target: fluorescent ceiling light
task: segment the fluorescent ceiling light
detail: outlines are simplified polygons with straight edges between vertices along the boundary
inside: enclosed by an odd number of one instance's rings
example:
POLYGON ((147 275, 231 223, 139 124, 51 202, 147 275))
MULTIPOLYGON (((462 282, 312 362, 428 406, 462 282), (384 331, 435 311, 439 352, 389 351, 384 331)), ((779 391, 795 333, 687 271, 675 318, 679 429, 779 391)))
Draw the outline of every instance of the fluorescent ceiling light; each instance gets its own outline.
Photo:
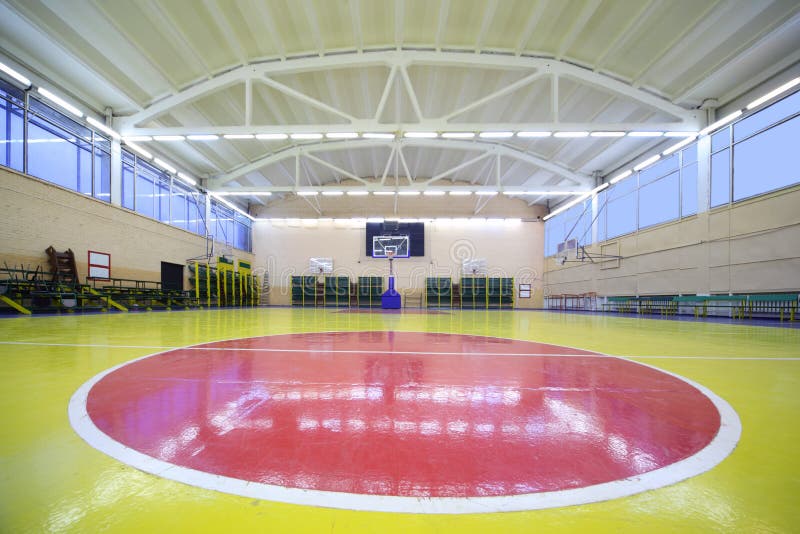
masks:
POLYGON ((552 132, 540 131, 523 131, 516 133, 517 137, 524 138, 544 138, 552 136, 552 132))
POLYGON ((114 130, 107 126, 101 122, 91 117, 87 117, 87 122, 91 125, 117 140, 121 139, 121 136, 114 130))
POLYGON ((326 138, 335 139, 348 139, 357 138, 359 134, 355 132, 332 132, 330 133, 326 133, 325 136, 326 138))
POLYGON ((467 138, 475 138, 475 132, 446 132, 441 134, 442 139, 443 138, 462 139, 467 138))
POLYGON ((589 133, 591 137, 605 137, 612 138, 621 137, 625 136, 625 132, 617 131, 597 131, 589 133))
POLYGON ((420 191, 399 191, 398 194, 402 196, 415 196, 420 194, 420 191))
POLYGON ((375 139, 394 139, 396 134, 392 133, 362 133, 362 138, 375 139))
POLYGON ((583 194, 577 198, 564 205, 544 216, 542 220, 545 221, 565 211, 590 197, 599 192, 600 192, 609 187, 609 183, 605 182, 591 191, 583 194))
POLYGON ((316 191, 298 191, 295 193, 299 196, 314 196, 318 195, 318 192, 316 191))
POLYGON ((324 136, 320 133, 294 133, 290 135, 291 139, 296 140, 313 140, 320 139, 324 136))
POLYGON ((434 132, 405 132, 403 137, 410 138, 434 138, 438 137, 438 133, 434 132))
POLYGON ((172 173, 176 173, 177 172, 176 168, 171 165, 168 163, 156 157, 153 161, 164 169, 172 173))
POLYGON ((746 109, 750 110, 756 107, 788 90, 797 85, 800 84, 800 77, 797 77, 784 84, 772 91, 753 101, 747 105, 746 109))
POLYGON ((227 135, 223 135, 224 139, 232 140, 243 139, 253 139, 255 136, 252 134, 225 134, 227 135))
POLYGON ((441 196, 445 195, 445 191, 439 190, 427 190, 423 192, 423 195, 428 196, 441 196))
POLYGON ((589 132, 583 131, 562 131, 564 132, 559 132, 553 133, 554 137, 561 138, 581 138, 589 136, 589 132))
POLYGON ((666 132, 664 133, 664 137, 692 137, 696 136, 696 132, 687 131, 683 132, 677 131, 669 131, 671 132, 666 132))
POLYGON ((365 196, 369 194, 369 192, 367 191, 360 190, 356 191, 347 191, 347 195, 352 196, 365 196))
POLYGON ((152 159, 153 155, 148 151, 144 149, 138 145, 130 141, 126 141, 126 146, 127 146, 134 151, 148 159, 152 159))
POLYGON ((152 137, 148 136, 133 136, 127 137, 127 136, 122 139, 127 143, 132 141, 133 142, 148 142, 153 140, 152 137))
POLYGON ((0 71, 4 72, 14 79, 19 82, 27 88, 31 86, 31 81, 26 77, 20 73, 8 66, 0 62, 0 71))
POLYGON ((374 191, 373 194, 379 196, 389 196, 397 194, 393 191, 374 191))
POLYGON ((449 195, 456 196, 468 196, 472 194, 472 191, 468 190, 452 190, 448 192, 449 195))
POLYGON ((83 114, 78 108, 71 104, 66 101, 45 88, 41 87, 37 88, 37 92, 46 98, 77 117, 82 118, 83 114))
POLYGON ((208 193, 212 196, 215 197, 218 201, 222 203, 246 217, 252 221, 257 220, 249 214, 240 209, 239 207, 229 202, 220 196, 213 193, 208 193))
POLYGON ((707 134, 716 129, 734 120, 742 115, 742 110, 738 110, 730 114, 717 121, 703 129, 698 133, 698 136, 702 136, 707 134))
MULTIPOLYGON (((228 196, 271 196, 273 192, 267 191, 216 191, 212 193, 217 195, 228 196)), ((182 173, 178 173, 179 177, 182 173)))
POLYGON ((627 134, 630 137, 659 137, 663 136, 664 132, 658 131, 634 131, 627 134))
POLYGON ((184 136, 180 135, 155 135, 157 136, 153 136, 153 139, 157 141, 182 141, 185 139, 184 136))
POLYGON ((288 135, 283 133, 267 133, 263 134, 257 134, 255 137, 260 140, 284 140, 288 138, 288 135))
POLYGON ((513 132, 505 131, 489 131, 485 132, 480 132, 478 137, 485 138, 509 138, 513 136, 513 132))
POLYGON ((380 223, 384 222, 384 218, 380 217, 370 217, 366 219, 366 222, 373 223, 380 223))
POLYGON ((487 190, 479 190, 474 192, 476 193, 474 194, 481 196, 492 196, 497 195, 497 191, 487 190))
POLYGON ((322 194, 324 196, 340 196, 344 194, 342 191, 323 191, 322 194))
POLYGON ((609 182, 611 184, 615 184, 624 179, 632 175, 633 170, 627 170, 613 177, 609 182))
POLYGON ((219 136, 211 134, 198 134, 196 135, 188 135, 187 138, 188 140, 197 141, 207 141, 218 140, 219 136))
POLYGON ((662 154, 666 156, 667 155, 671 154, 676 151, 693 142, 696 138, 695 136, 691 136, 671 146, 664 150, 662 154))
POLYGON ((641 162, 633 167, 634 171, 639 171, 647 167, 661 158, 661 154, 657 154, 641 162))
POLYGON ((197 184, 196 180, 182 172, 178 172, 177 175, 181 180, 193 186, 196 186, 197 184))

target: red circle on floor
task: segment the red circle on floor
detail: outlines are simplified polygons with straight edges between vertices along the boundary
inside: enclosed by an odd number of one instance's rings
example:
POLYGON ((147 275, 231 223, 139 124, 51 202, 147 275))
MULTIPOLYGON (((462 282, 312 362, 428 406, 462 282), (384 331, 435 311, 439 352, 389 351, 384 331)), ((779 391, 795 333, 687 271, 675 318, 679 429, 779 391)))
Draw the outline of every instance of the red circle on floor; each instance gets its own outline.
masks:
POLYGON ((515 495, 578 488, 624 479, 665 467, 695 454, 709 444, 720 429, 720 414, 710 399, 693 386, 672 375, 626 360, 549 344, 467 335, 397 332, 338 332, 282 335, 226 341, 173 350, 131 362, 105 375, 90 389, 85 407, 94 425, 115 441, 153 458, 211 474, 278 486, 372 495, 458 497, 515 495))

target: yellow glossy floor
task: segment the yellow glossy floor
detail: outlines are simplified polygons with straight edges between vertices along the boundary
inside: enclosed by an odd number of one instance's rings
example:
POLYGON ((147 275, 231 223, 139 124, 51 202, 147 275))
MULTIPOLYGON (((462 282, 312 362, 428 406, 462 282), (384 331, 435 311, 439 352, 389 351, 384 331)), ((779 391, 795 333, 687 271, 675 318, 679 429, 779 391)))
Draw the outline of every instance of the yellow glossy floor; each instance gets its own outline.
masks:
POLYGON ((396 315, 341 313, 328 310, 274 308, 270 309, 5 318, 0 323, 0 532, 644 532, 797 532, 800 528, 800 329, 536 312, 455 312, 451 314, 410 314, 396 315), (461 515, 422 515, 356 512, 259 501, 188 486, 137 471, 90 447, 74 433, 67 418, 67 402, 78 387, 95 374, 122 362, 168 348, 246 336, 315 331, 386 329, 477 334, 554 343, 630 357, 697 381, 727 400, 739 414, 743 427, 741 440, 734 453, 709 472, 671 486, 611 501, 531 512, 461 515))

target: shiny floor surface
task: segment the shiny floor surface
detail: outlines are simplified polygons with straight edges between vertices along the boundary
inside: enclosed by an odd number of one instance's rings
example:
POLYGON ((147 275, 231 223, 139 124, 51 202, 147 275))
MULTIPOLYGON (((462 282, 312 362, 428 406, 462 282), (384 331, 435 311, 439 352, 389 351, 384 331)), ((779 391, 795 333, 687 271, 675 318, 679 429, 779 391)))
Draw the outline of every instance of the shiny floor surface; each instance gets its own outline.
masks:
POLYGON ((491 531, 604 532, 794 532, 799 524, 800 464, 796 454, 800 429, 800 330, 536 312, 455 312, 451 314, 344 314, 329 310, 261 309, 113 315, 14 318, 0 320, 0 419, 0 531, 137 532, 265 531, 278 532, 487 532, 491 531), (68 401, 85 382, 111 368, 151 354, 160 354, 119 368, 102 378, 87 408, 98 426, 136 450, 199 470, 301 488, 379 495, 466 496, 509 494, 579 486, 648 471, 651 461, 671 463, 702 447, 718 423, 703 397, 669 372, 700 384, 730 403, 741 419, 742 437, 734 452, 711 470, 666 487, 600 502, 532 511, 450 515, 358 511, 308 506, 239 496, 190 485, 137 470, 91 447, 69 426, 68 401), (641 463, 615 461, 609 443, 625 444, 641 463), (561 424, 562 441, 532 443, 530 435, 546 437, 561 424), (188 443, 203 434, 211 450, 192 455, 201 445, 188 443), (206 423, 190 425, 175 434, 175 421, 206 423), (547 454, 535 463, 526 461, 536 450, 547 454), (217 352, 184 348, 209 343, 217 352), (624 356, 630 361, 606 358, 585 352, 624 356), (261 454, 251 445, 254 439, 264 444, 261 454), (491 477, 503 485, 480 485, 491 477), (459 458, 461 469, 452 469, 452 458, 459 458), (234 399, 250 402, 237 408, 234 399))

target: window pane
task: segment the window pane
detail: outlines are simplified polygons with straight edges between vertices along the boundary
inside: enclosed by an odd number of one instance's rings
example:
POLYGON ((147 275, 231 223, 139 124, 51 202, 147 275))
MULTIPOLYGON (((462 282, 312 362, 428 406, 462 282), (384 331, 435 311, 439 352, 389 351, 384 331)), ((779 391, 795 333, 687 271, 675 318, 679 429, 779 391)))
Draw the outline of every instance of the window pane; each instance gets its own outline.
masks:
POLYGON ((630 176, 614 185, 610 186, 606 191, 610 200, 616 199, 626 194, 634 191, 637 187, 637 176, 635 172, 634 175, 630 176))
POLYGON ((102 201, 110 202, 110 154, 96 149, 95 154, 94 179, 94 196, 102 201))
POLYGON ((632 232, 636 230, 636 194, 631 194, 609 202, 607 209, 607 233, 609 239, 632 232))
POLYGON ((800 112, 800 90, 768 107, 763 110, 740 121, 734 125, 734 140, 735 142, 745 138, 785 118, 800 112))
POLYGON ((154 217, 154 199, 155 189, 154 182, 158 179, 158 175, 149 166, 140 163, 137 167, 136 186, 136 203, 135 208, 137 212, 150 217, 154 217))
POLYGON ((46 104, 34 98, 29 99, 30 111, 34 114, 45 118, 47 122, 57 125, 60 129, 65 130, 76 136, 81 138, 86 141, 91 142, 93 133, 90 129, 78 123, 62 113, 46 104))
POLYGON ((22 108, 7 100, 0 98, 0 165, 8 167, 19 171, 23 171, 23 123, 22 108))
POLYGON ((597 227, 597 241, 600 242, 606 240, 606 236, 607 198, 606 191, 599 193, 597 197, 598 215, 595 223, 597 227))
POLYGON ((673 154, 663 159, 643 170, 639 174, 639 186, 644 185, 675 171, 678 169, 678 158, 673 154))
POLYGON ((798 139, 800 139, 800 116, 774 127, 734 146, 734 199, 738 200, 791 185, 800 182, 800 150, 798 150, 798 139))
POLYGON ((40 119, 33 117, 29 120, 28 137, 28 173, 35 176, 73 190, 91 194, 91 149, 90 145, 58 127, 40 119))
POLYGON ((170 194, 169 183, 164 181, 163 178, 157 182, 157 203, 156 201, 157 216, 158 220, 166 223, 170 223, 170 211, 169 213, 170 194))
POLYGON ((693 143, 686 148, 682 152, 682 165, 686 166, 687 165, 697 162, 697 143, 693 143))
POLYGON ((134 201, 134 171, 133 158, 126 157, 123 152, 122 165, 122 178, 121 182, 122 206, 129 209, 134 209, 135 206, 134 201))
POLYGON ((679 218, 679 173, 675 172, 663 178, 640 188, 639 193, 639 229, 679 218))
POLYGON ((711 156, 711 189, 710 206, 713 207, 728 203, 730 200, 730 165, 729 156, 730 149, 726 149, 711 156))
POLYGON ((711 149, 712 153, 728 147, 729 147, 730 143, 730 127, 726 127, 711 136, 711 149))
POLYGON ((695 214, 697 213, 697 164, 693 164, 685 167, 681 171, 681 214, 683 217, 695 214))

